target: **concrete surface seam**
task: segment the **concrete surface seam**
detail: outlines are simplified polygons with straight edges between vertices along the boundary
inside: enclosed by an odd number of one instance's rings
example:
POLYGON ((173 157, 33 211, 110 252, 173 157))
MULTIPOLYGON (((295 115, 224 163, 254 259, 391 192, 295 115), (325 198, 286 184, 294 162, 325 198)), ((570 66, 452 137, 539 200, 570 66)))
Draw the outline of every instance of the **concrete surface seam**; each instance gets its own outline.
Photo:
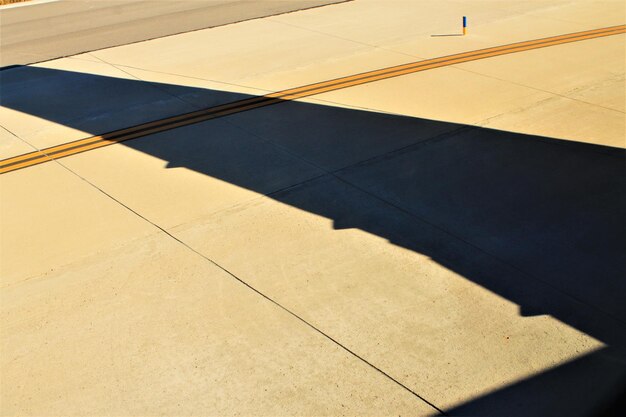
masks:
POLYGON ((13 136, 17 139, 21 141, 36 151, 37 151, 41 152, 42 150, 38 148, 26 140, 22 138, 9 129, 3 125, 0 125, 0 129, 1 128, 13 136))
POLYGON ((62 167, 107 197, 138 217, 162 232, 189 250, 215 266, 246 287, 295 318, 308 327, 324 337, 351 355, 367 365, 410 393, 415 397, 427 404, 443 416, 448 416, 445 412, 434 404, 386 372, 352 350, 334 338, 275 300, 251 285, 241 278, 209 257, 194 248, 162 227, 152 221, 143 215, 122 202, 70 168, 65 165, 60 161, 55 159, 54 161, 62 167))
POLYGON ((333 38, 354 43, 360 45, 365 46, 384 51, 394 53, 400 55, 407 56, 420 59, 427 59, 402 52, 397 51, 385 48, 378 45, 363 42, 354 40, 349 38, 341 37, 330 33, 317 30, 293 24, 284 22, 274 19, 271 17, 267 19, 273 22, 307 31, 310 32, 319 34, 333 38))
POLYGON ((200 110, 202 107, 199 105, 184 99, 181 97, 170 92, 165 89, 160 87, 155 83, 145 80, 121 68, 116 65, 106 61, 92 53, 88 53, 88 55, 93 57, 105 64, 110 66, 122 72, 139 81, 146 83, 151 87, 158 91, 170 96, 176 99, 181 102, 189 105, 196 110, 200 110))
MULTIPOLYGON (((323 176, 330 175, 343 183, 348 185, 428 225, 443 232, 449 236, 480 251, 504 265, 511 268, 529 278, 542 283, 556 291, 613 319, 622 324, 626 324, 611 314, 593 305, 587 303, 570 294, 565 292, 503 260, 483 249, 439 226, 430 222, 395 204, 354 184, 349 182, 338 175, 342 171, 361 165, 366 165, 393 155, 409 151, 437 140, 443 140, 456 134, 479 128, 472 126, 465 126, 404 147, 364 160, 330 171, 312 162, 307 160, 275 143, 270 139, 263 138, 237 125, 228 123, 262 140, 271 144, 298 159, 321 170, 325 173, 306 180, 260 196, 258 199, 275 195, 317 180, 323 176)), ((171 236, 169 232, 149 220, 89 181, 65 166, 57 159, 51 159, 116 202, 159 229, 171 236)), ((21 138, 3 126, 0 126, 5 130, 37 151, 44 152, 25 140, 21 138)), ((232 207, 216 211, 218 213, 232 207)), ((196 249, 189 248, 197 253, 196 249)), ((249 200, 253 201, 258 198, 249 200)))
POLYGON ((448 66, 459 63, 482 59, 573 42, 626 33, 626 25, 614 26, 567 34, 486 48, 388 67, 372 71, 368 71, 280 91, 262 96, 254 97, 173 116, 86 138, 47 148, 48 154, 34 152, 17 156, 3 160, 4 164, 0 166, 0 174, 50 161, 51 159, 65 157, 132 139, 204 121, 283 102, 308 97, 329 91, 333 91, 432 69, 448 66))
POLYGON ((389 205, 414 218, 462 242, 497 261, 499 263, 514 270, 530 279, 541 283, 561 294, 606 316, 612 319, 616 322, 624 326, 626 332, 626 323, 619 318, 599 307, 589 303, 569 293, 564 291, 550 283, 521 269, 515 265, 508 262, 500 258, 496 255, 474 244, 438 225, 427 220, 396 204, 342 178, 334 175, 338 180, 355 188, 380 201, 389 205))
MULTIPOLYGON (((122 69, 125 68, 135 69, 143 71, 176 76, 180 77, 205 81, 231 86, 256 90, 264 94, 271 93, 272 91, 252 86, 226 82, 210 79, 147 69, 131 66, 116 64, 105 61, 93 53, 89 53, 89 55, 128 74, 137 79, 143 81, 148 82, 122 69)), ((513 81, 489 75, 457 66, 452 64, 452 68, 496 80, 542 92, 589 105, 624 114, 622 111, 594 103, 592 103, 565 95, 531 86, 513 81)), ((407 115, 368 107, 351 105, 351 107, 369 111, 392 115, 403 116, 407 115)), ((482 126, 487 122, 506 113, 501 113, 484 119, 474 124, 477 126, 482 126)), ((394 51, 372 45, 374 47, 383 50, 400 54, 406 56, 419 59, 425 59, 415 55, 413 55, 394 51)), ((158 89, 193 106, 195 104, 165 90, 158 89)), ((321 103, 326 103, 336 105, 344 105, 346 104, 329 100, 317 99, 315 100, 321 103)), ((520 108, 519 111, 530 108, 531 107, 520 108)), ((75 57, 69 57, 72 59, 80 59, 75 57)))
MULTIPOLYGON (((249 85, 227 82, 211 79, 148 69, 132 66, 112 63, 104 61, 93 53, 88 54, 118 69, 127 68, 143 71, 204 81, 236 87, 256 90, 264 94, 272 93, 272 90, 263 89, 249 85)), ((496 80, 542 92, 567 99, 577 101, 589 105, 621 113, 625 113, 619 110, 571 97, 566 95, 516 82, 460 67, 452 64, 452 68, 496 80)), ((352 105, 349 107, 385 114, 400 116, 406 116, 406 114, 368 107, 352 105)), ((346 106, 346 103, 339 102, 323 99, 314 99, 318 102, 342 106, 346 106)), ((412 58, 425 59, 421 57, 374 46, 379 49, 400 54, 412 58)), ((482 126, 487 121, 504 113, 493 116, 491 116, 476 123, 475 126, 482 126)), ((80 60, 80 58, 74 57, 68 58, 80 60)), ((168 94, 173 95, 172 93, 167 92, 168 94)), ((193 104, 191 102, 186 103, 193 104)))
MULTIPOLYGON (((551 97, 548 97, 525 106, 520 107, 511 111, 503 112, 486 118, 475 123, 474 126, 490 129, 489 124, 491 121, 503 116, 517 114, 554 101, 560 97, 562 98, 569 99, 594 106, 594 104, 555 94, 551 97)), ((611 157, 623 158, 623 155, 611 152, 604 147, 601 148, 597 147, 592 147, 587 151, 611 157)), ((552 141, 548 138, 537 136, 534 139, 554 146, 570 146, 571 143, 562 141, 556 142, 552 141)), ((615 109, 606 108, 602 105, 597 107, 615 111, 621 114, 625 113, 615 109)), ((621 149, 616 147, 612 149, 621 149)))
MULTIPOLYGON (((223 271, 243 285, 286 312, 313 330, 329 340, 353 356, 369 366, 416 397, 430 406, 443 416, 448 415, 441 409, 386 372, 347 347, 331 336, 307 321, 297 314, 254 287, 212 259, 192 247, 165 229, 122 202, 87 179, 65 165, 57 159, 53 159, 57 164, 124 208, 162 232, 186 248, 223 271)), ((323 174, 312 178, 308 179, 298 184, 292 185, 281 190, 274 191, 273 193, 284 192, 284 191, 301 185, 305 183, 314 181, 328 174, 323 174)), ((2 126, 1 127, 36 150, 36 147, 2 126)), ((267 195, 263 195, 258 198, 262 198, 267 195)))
MULTIPOLYGON (((163 36, 158 36, 140 40, 138 41, 108 46, 104 48, 90 49, 71 53, 71 55, 63 55, 53 58, 49 58, 38 61, 30 62, 28 65, 41 63, 51 61, 62 58, 67 58, 75 55, 122 46, 130 45, 168 37, 210 29, 220 27, 232 25, 248 21, 257 20, 268 18, 275 16, 293 13, 318 8, 331 6, 354 1, 355 0, 343 0, 335 3, 316 5, 296 10, 286 11, 264 16, 255 17, 207 27, 173 33, 163 36)), ((0 67, 0 71, 14 67, 16 65, 9 65, 5 67, 0 67)))
MULTIPOLYGON (((197 77, 187 75, 148 69, 138 67, 107 62, 109 64, 119 69, 126 68, 159 74, 170 75, 178 77, 210 82, 221 84, 233 87, 244 88, 252 90, 256 90, 264 94, 269 94, 275 91, 271 90, 268 90, 249 85, 222 81, 207 78, 197 77)), ((343 103, 325 99, 314 98, 315 102, 331 104, 337 106, 347 106, 349 108, 359 109, 384 114, 406 117, 408 116, 406 114, 375 108, 343 103)), ((69 59, 84 60, 75 56, 69 57, 69 59)), ((89 55, 101 60, 102 59, 98 57, 93 53, 89 53, 89 55)), ((418 57, 406 54, 402 54, 411 57, 418 57)), ((168 92, 169 95, 173 94, 168 92)))
MULTIPOLYGON (((451 67, 474 74, 519 86, 554 95, 605 109, 618 112, 623 114, 623 112, 619 110, 597 104, 591 103, 562 94, 538 88, 513 81, 481 73, 481 72, 469 70, 452 64, 451 67)), ((267 19, 270 21, 320 34, 334 38, 351 42, 362 45, 371 47, 379 50, 393 53, 409 57, 423 60, 427 58, 404 52, 393 50, 395 49, 386 48, 376 45, 353 40, 348 38, 341 37, 325 32, 304 27, 284 22, 270 18, 267 19)))
MULTIPOLYGON (((239 125, 233 123, 227 119, 224 119, 225 122, 237 129, 242 131, 279 150, 323 172, 323 173, 304 180, 267 193, 250 198, 205 214, 203 217, 208 217, 231 210, 236 207, 245 206, 249 203, 267 198, 271 198, 276 195, 287 192, 314 182, 324 177, 332 176, 332 173, 370 163, 374 163, 379 160, 397 154, 417 148, 420 145, 424 145, 428 142, 439 139, 439 136, 449 135, 477 129, 479 127, 471 126, 463 126, 453 131, 443 133, 421 141, 392 150, 382 155, 378 155, 358 161, 331 171, 324 169, 312 162, 304 159, 290 150, 268 139, 259 136, 255 133, 247 130, 239 125)), ((191 220, 171 226, 170 230, 177 229, 195 221, 196 219, 191 220)))
MULTIPOLYGON (((354 167, 370 164, 397 154, 408 152, 420 147, 428 145, 433 142, 445 140, 457 134, 474 130, 480 128, 476 126, 464 126, 449 132, 445 132, 428 139, 397 149, 388 152, 335 170, 330 171, 325 168, 303 158, 269 139, 263 138, 252 132, 238 126, 242 130, 260 139, 274 143, 276 147, 305 162, 311 163, 319 169, 343 183, 385 204, 398 210, 407 215, 444 233, 450 237, 463 243, 475 249, 493 259, 497 262, 504 266, 514 270, 528 278, 545 285, 553 290, 578 303, 586 306, 626 327, 626 323, 619 318, 597 306, 590 304, 579 298, 560 289, 552 284, 521 269, 515 265, 480 247, 474 244, 446 229, 380 196, 345 179, 339 175, 341 171, 345 171, 354 167)), ((277 194, 279 191, 266 194, 269 196, 277 194)), ((299 186, 297 184, 292 187, 299 186)))
MULTIPOLYGON (((297 314, 254 287, 212 259, 197 250, 174 235, 164 228, 155 223, 110 194, 87 179, 65 165, 57 159, 53 159, 57 164, 124 208, 162 232, 186 248, 223 271, 243 285, 286 312, 313 330, 329 340, 341 348, 345 351, 366 364, 434 409, 443 416, 448 416, 444 411, 383 370, 350 349, 331 336, 307 321, 297 314)), ((327 175, 323 174, 277 191, 276 189, 272 194, 285 191, 291 188, 294 188, 308 182, 311 182, 327 175)), ((2 126, 2 128, 35 149, 36 147, 2 126)), ((262 198, 267 195, 263 195, 258 198, 262 198)))
MULTIPOLYGON (((269 90, 247 85, 229 82, 222 81, 214 79, 198 77, 182 74, 168 72, 151 69, 142 68, 134 66, 115 63, 109 63, 109 64, 114 66, 117 68, 125 68, 134 69, 146 72, 149 72, 157 74, 170 75, 182 78, 186 78, 196 80, 211 82, 218 84, 255 90, 266 94, 274 92, 274 90, 269 90)), ((89 55, 97 58, 101 60, 94 52, 90 52, 89 55)), ((79 60, 82 58, 77 58, 76 56, 72 56, 67 59, 75 59, 79 60)))
MULTIPOLYGON (((579 99, 571 97, 565 94, 562 94, 547 90, 527 85, 510 80, 505 79, 494 76, 471 70, 454 65, 451 65, 452 68, 496 80, 531 89, 540 92, 542 92, 566 99, 576 101, 588 105, 619 113, 622 114, 626 114, 626 113, 620 110, 604 106, 596 103, 592 103, 579 99)), ((500 115, 495 115, 484 120, 486 120, 500 115)), ((482 121, 477 123, 482 123, 482 121)))

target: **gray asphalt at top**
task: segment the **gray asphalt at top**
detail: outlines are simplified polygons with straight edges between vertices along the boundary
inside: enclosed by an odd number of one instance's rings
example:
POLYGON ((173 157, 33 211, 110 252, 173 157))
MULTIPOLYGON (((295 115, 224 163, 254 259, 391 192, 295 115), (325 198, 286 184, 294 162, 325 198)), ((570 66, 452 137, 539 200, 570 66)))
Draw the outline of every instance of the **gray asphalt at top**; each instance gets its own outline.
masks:
POLYGON ((61 0, 18 7, 0 8, 0 67, 29 64, 109 47, 257 18, 346 1, 342 0, 137 0, 61 0))

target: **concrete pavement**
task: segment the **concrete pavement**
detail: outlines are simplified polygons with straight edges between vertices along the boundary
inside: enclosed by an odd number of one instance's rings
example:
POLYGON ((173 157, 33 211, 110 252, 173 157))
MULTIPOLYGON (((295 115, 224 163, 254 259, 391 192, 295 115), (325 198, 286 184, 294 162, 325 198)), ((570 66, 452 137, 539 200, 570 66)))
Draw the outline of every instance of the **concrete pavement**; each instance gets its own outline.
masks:
MULTIPOLYGON (((198 415, 433 415, 442 410, 454 415, 591 415, 615 396, 626 373, 623 306, 624 198, 624 116, 623 112, 624 34, 441 68, 323 94, 187 126, 1 175, 2 369, 0 406, 3 414, 198 415)), ((624 23, 621 2, 601 2, 590 11, 587 2, 509 2, 496 9, 488 3, 357 1, 104 50, 2 72, 2 158, 174 114, 327 79, 456 52, 624 23), (455 30, 456 9, 463 7, 471 22, 468 37, 432 38, 431 34, 455 30)))
POLYGON ((0 67, 29 64, 89 51, 238 22, 268 16, 336 3, 345 0, 215 0, 187 1, 122 0, 57 0, 50 2, 21 5, 17 7, 0 8, 0 67))

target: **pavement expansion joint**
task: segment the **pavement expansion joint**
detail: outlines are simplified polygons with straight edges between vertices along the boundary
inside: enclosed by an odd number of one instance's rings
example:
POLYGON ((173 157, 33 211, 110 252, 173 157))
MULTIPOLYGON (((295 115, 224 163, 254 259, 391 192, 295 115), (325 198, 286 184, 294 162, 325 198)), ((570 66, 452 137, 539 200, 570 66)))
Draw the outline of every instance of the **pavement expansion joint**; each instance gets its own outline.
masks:
POLYGON ((256 97, 241 100, 209 108, 146 123, 96 136, 91 137, 30 153, 17 156, 0 161, 0 174, 9 172, 109 145, 192 124, 287 101, 295 100, 319 94, 408 74, 470 61, 573 42, 626 33, 626 25, 619 25, 527 41, 487 48, 404 64, 306 85, 256 97))

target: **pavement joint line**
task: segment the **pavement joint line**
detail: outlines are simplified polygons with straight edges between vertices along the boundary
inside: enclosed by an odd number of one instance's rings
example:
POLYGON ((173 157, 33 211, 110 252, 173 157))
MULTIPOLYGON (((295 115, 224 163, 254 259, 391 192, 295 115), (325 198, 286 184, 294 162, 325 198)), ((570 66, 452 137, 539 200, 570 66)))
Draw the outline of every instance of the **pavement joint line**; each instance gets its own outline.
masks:
POLYGON ((337 39, 350 42, 361 45, 394 53, 407 56, 413 56, 402 52, 395 51, 381 47, 382 46, 367 43, 348 38, 343 37, 326 32, 321 31, 310 28, 289 23, 278 20, 273 17, 269 17, 268 20, 273 22, 311 32, 337 39))
MULTIPOLYGON (((229 82, 206 78, 197 77, 193 76, 150 69, 121 64, 113 63, 109 63, 117 68, 127 68, 139 70, 141 71, 174 76, 178 77, 210 82, 231 86, 250 89, 269 94, 274 91, 257 87, 229 82)), ((74 57, 67 57, 73 59, 81 59, 74 57)), ((89 54, 96 57, 96 55, 92 53, 89 54)))
MULTIPOLYGON (((486 74, 476 71, 467 69, 463 67, 454 65, 452 68, 474 74, 484 77, 508 83, 535 90, 535 91, 542 92, 555 96, 570 100, 575 101, 592 106, 615 112, 626 114, 623 111, 595 103, 588 102, 583 100, 568 96, 567 94, 563 94, 531 86, 514 81, 497 77, 492 75, 486 74)), ((502 115, 507 113, 501 113, 495 116, 491 116, 476 123, 483 123, 484 121, 494 117, 502 115)))
POLYGON ((180 239, 161 228, 157 225, 154 225, 172 238, 199 256, 212 264, 252 291, 280 309, 281 309, 305 325, 342 349, 346 352, 367 365, 411 394, 415 397, 428 405, 443 416, 449 416, 443 410, 380 368, 343 344, 333 337, 300 316, 269 296, 267 295, 212 259, 192 247, 180 239))
POLYGON ((30 147, 37 151, 39 151, 41 150, 26 140, 14 133, 14 132, 3 125, 0 124, 0 128, 1 128, 13 136, 17 139, 28 145, 30 147))
MULTIPOLYGON (((131 42, 112 45, 104 48, 94 49, 89 49, 73 53, 70 55, 64 55, 51 57, 47 57, 39 61, 30 62, 28 65, 51 61, 63 58, 70 58, 77 55, 94 52, 106 49, 141 43, 157 39, 166 38, 189 33, 212 29, 220 27, 233 25, 249 21, 267 19, 276 16, 304 11, 319 8, 342 4, 351 2, 356 0, 340 0, 335 3, 332 3, 313 5, 299 9, 279 12, 264 16, 252 17, 226 23, 218 24, 211 26, 171 33, 163 36, 158 36, 139 40, 131 42)), ((11 69, 16 65, 7 65, 9 66, 0 67, 0 71, 11 69)), ((56 2, 61 0, 47 0, 47 2, 56 2)), ((34 56, 41 55, 45 57, 45 55, 39 54, 28 54, 34 56)), ((9 8, 9 6, 3 6, 3 8, 9 8)), ((29 4, 33 6, 37 4, 29 4)))
MULTIPOLYGON (((143 219, 202 258, 211 263, 239 282, 298 320, 307 326, 366 364, 432 407, 445 416, 445 412, 387 373, 353 351, 338 341, 281 304, 259 290, 255 288, 233 273, 210 258, 195 249, 160 226, 154 223, 78 174, 57 160, 54 161, 60 165, 127 209, 143 219)), ((351 168, 350 166, 331 171, 326 171, 332 176, 352 187, 375 198, 428 224, 458 239, 499 260, 499 259, 478 247, 471 244, 445 230, 440 228, 392 203, 336 175, 340 171, 351 168)), ((412 144, 400 149, 393 150, 384 155, 400 152, 407 148, 411 148, 417 145, 423 145, 434 140, 439 139, 443 136, 447 137, 459 133, 459 131, 476 129, 476 127, 464 127, 427 139, 416 144, 412 144)), ((303 182, 312 181, 326 175, 321 175, 303 182)), ((367 160, 358 162, 352 165, 356 165, 367 163, 367 160)), ((523 274, 528 275, 523 271, 509 265, 523 274)), ((279 190, 269 194, 273 194, 282 191, 279 190)), ((292 188, 298 185, 293 185, 286 188, 292 188)), ((370 159, 378 158, 381 155, 370 159)))
MULTIPOLYGON (((232 278, 269 302, 293 317, 355 358, 359 360, 423 402, 438 412, 441 416, 449 416, 443 410, 386 372, 340 342, 336 339, 260 290, 256 288, 226 268, 173 234, 163 227, 154 222, 124 203, 64 164, 55 158, 54 162, 94 188, 101 193, 138 217, 146 222, 203 259, 221 270, 232 278)), ((327 175, 324 174, 317 177, 317 178, 327 175)), ((306 181, 316 180, 313 178, 306 181)))
MULTIPOLYGON (((268 94, 274 91, 253 86, 229 82, 221 81, 213 79, 203 78, 174 73, 159 71, 131 66, 111 63, 109 64, 117 68, 129 68, 142 71, 174 76, 216 83, 225 85, 254 90, 268 94)), ((350 107, 375 112, 393 115, 406 116, 400 113, 387 111, 379 109, 353 105, 347 105, 350 107)), ((318 102, 336 105, 346 106, 346 104, 329 100, 321 99, 314 99, 318 102)), ((416 58, 421 58, 412 55, 402 54, 416 58)), ((232 92, 236 94, 246 94, 248 93, 232 92)), ((190 104, 195 105, 194 103, 186 101, 190 104)))
MULTIPOLYGON (((442 416, 449 416, 443 410, 386 372, 340 342, 325 332, 250 284, 220 264, 174 235, 163 227, 157 224, 92 182, 67 166, 57 159, 53 160, 61 167, 80 179, 116 203, 151 225, 206 261, 212 264, 243 285, 268 301, 342 349, 346 352, 367 365, 435 410, 442 416)), ((306 183, 313 182, 329 175, 328 171, 322 168, 321 169, 323 173, 296 184, 291 185, 259 197, 259 199, 281 192, 288 192, 288 190, 301 186, 306 183)), ((18 136, 3 126, 0 126, 18 139, 24 142, 35 149, 36 147, 18 136)), ((310 165, 316 166, 316 164, 309 162, 310 165)), ((264 139, 267 143, 271 141, 264 139)), ((257 135, 254 136, 262 139, 257 135)))
MULTIPOLYGON (((189 250, 215 266, 240 283, 258 295, 262 297, 336 345, 352 356, 361 361, 435 410, 442 416, 449 416, 443 410, 386 372, 352 350, 334 338, 250 284, 206 255, 200 252, 164 228, 160 226, 141 214, 56 159, 53 161, 101 193, 165 234, 189 250)), ((456 134, 477 129, 473 126, 463 126, 459 128, 437 135, 425 140, 364 160, 355 163, 332 171, 319 167, 324 173, 259 197, 263 198, 293 189, 327 176, 331 176, 351 187, 382 202, 387 205, 408 215, 476 249, 503 264, 534 280, 538 280, 533 276, 523 271, 459 237, 448 231, 374 194, 346 180, 338 175, 341 171, 364 164, 388 155, 408 151, 412 148, 425 145, 430 142, 437 140, 444 140, 456 134)), ((5 130, 23 142, 36 149, 36 147, 18 136, 3 126, 0 126, 5 130)), ((595 306, 590 305, 564 293, 575 301, 590 308, 598 310, 595 306)), ((262 138, 255 134, 254 135, 269 142, 273 141, 262 138)), ((612 315, 600 311, 613 319, 612 315)), ((563 293, 558 289, 552 288, 558 292, 563 293)), ((311 164, 317 166, 317 164, 307 161, 311 164)))
MULTIPOLYGON (((111 65, 119 69, 126 68, 134 69, 142 71, 179 77, 222 84, 230 86, 255 90, 267 94, 271 93, 273 91, 253 86, 205 78, 197 77, 175 73, 166 72, 126 65, 113 63, 108 63, 111 65)), ((364 110, 374 112, 405 117, 410 117, 405 114, 369 107, 343 103, 326 99, 314 98, 315 102, 320 103, 326 103, 341 106, 346 106, 346 108, 351 108, 364 110)), ((420 59, 424 59, 424 58, 417 56, 390 50, 386 50, 390 52, 395 52, 410 57, 420 59)), ((71 57, 67 57, 71 59, 80 59, 82 58, 71 57)), ((247 94, 234 91, 237 94, 247 94)), ((187 102, 190 104, 195 105, 193 102, 187 102)), ((95 56, 93 53, 89 53, 89 55, 95 56)), ((502 80, 500 81, 511 82, 507 80, 502 80)), ((483 76, 485 74, 476 73, 483 76)), ((142 81, 151 82, 147 81, 142 79, 142 81)), ((529 86, 524 87, 533 88, 529 86)))
MULTIPOLYGON (((340 181, 362 192, 367 195, 404 213, 411 217, 428 225, 442 232, 452 238, 460 241, 493 259, 505 267, 510 268, 523 275, 537 282, 540 282, 556 292, 561 294, 569 298, 579 304, 586 306, 595 311, 610 318, 626 328, 626 322, 601 308, 585 301, 528 272, 488 251, 439 225, 430 221, 425 218, 414 213, 410 210, 403 207, 362 187, 355 184, 340 176, 338 171, 337 173, 330 173, 340 181)), ((448 138, 447 137, 440 137, 436 139, 444 140, 448 138)))
MULTIPOLYGON (((322 178, 332 176, 332 174, 340 171, 345 170, 375 161, 394 154, 403 152, 415 147, 437 139, 441 136, 459 133, 462 131, 478 128, 473 126, 465 126, 442 133, 415 143, 391 150, 381 155, 376 155, 332 170, 328 170, 318 165, 312 161, 307 160, 285 147, 271 140, 260 136, 231 121, 226 122, 232 126, 249 134, 287 154, 322 171, 322 173, 303 180, 263 194, 238 202, 229 206, 223 207, 206 214, 204 217, 213 216, 248 204, 257 201, 283 193, 287 193, 295 189, 316 181, 322 178)), ((172 230, 182 227, 184 227, 198 219, 194 219, 168 227, 172 230)), ((394 115, 393 113, 385 113, 394 115)))
MULTIPOLYGON (((60 160, 53 160, 61 167, 68 171, 116 203, 151 225, 189 250, 215 266, 255 293, 268 301, 272 304, 281 309, 311 329, 336 345, 346 352, 367 365, 411 394, 418 399, 425 403, 438 412, 441 416, 448 416, 444 411, 386 372, 352 350, 322 330, 312 324, 297 314, 242 279, 226 268, 174 235, 163 227, 162 227, 102 189, 98 186, 64 164, 60 160)), ((328 175, 324 173, 296 184, 274 192, 275 193, 299 186, 304 183, 313 181, 328 175)), ((36 149, 33 145, 18 136, 3 126, 0 126, 5 130, 23 142, 36 149)))
POLYGON ((585 306, 609 318, 623 326, 626 331, 626 322, 601 308, 595 305, 589 303, 569 293, 564 291, 550 283, 526 271, 488 251, 457 235, 443 227, 432 222, 395 203, 349 181, 337 174, 330 173, 340 181, 383 203, 392 207, 419 221, 424 223, 465 244, 488 256, 506 267, 514 270, 522 275, 545 285, 556 292, 561 294, 577 303, 585 306))
POLYGON ((268 95, 273 97, 294 95, 308 92, 322 88, 332 87, 355 81, 365 81, 370 82, 415 72, 422 68, 428 69, 451 65, 455 61, 464 62, 533 49, 581 40, 603 36, 626 33, 626 24, 617 29, 607 28, 573 34, 563 35, 551 38, 547 38, 477 50, 419 61, 356 74, 349 76, 311 84, 282 91, 268 95), (529 48, 518 51, 514 49, 529 48), (491 56, 487 54, 497 53, 491 56))
MULTIPOLYGON (((232 103, 233 104, 244 104, 250 101, 254 101, 258 99, 262 99, 265 97, 278 97, 283 98, 282 96, 289 94, 301 93, 302 91, 306 92, 310 91, 312 87, 321 85, 324 86, 337 84, 337 81, 346 80, 346 79, 350 80, 356 77, 363 77, 363 73, 351 76, 341 77, 341 78, 319 83, 312 84, 301 87, 294 88, 276 93, 274 93, 261 97, 243 100, 232 103)), ((441 58, 436 58, 432 60, 423 61, 419 61, 415 63, 405 64, 380 70, 371 71, 364 74, 380 73, 384 73, 400 67, 405 68, 417 65, 424 65, 424 62, 437 61, 441 61, 446 56, 441 58)), ((135 128, 124 129, 120 131, 110 132, 110 135, 115 136, 128 130, 159 122, 172 120, 189 115, 202 112, 191 112, 193 113, 184 114, 180 116, 175 116, 168 119, 162 119, 158 121, 148 123, 134 127, 135 128)), ((103 134, 105 135, 87 138, 82 140, 88 141, 101 139, 108 134, 103 134)), ((604 32, 608 29, 606 28, 583 32, 578 32, 584 34, 592 32, 595 33, 600 32, 604 32)), ((568 38, 575 37, 576 34, 570 34, 566 35, 562 35, 556 38, 568 38)), ((504 47, 497 47, 493 48, 489 48, 480 51, 490 51, 503 48, 504 47)), ((455 56, 471 54, 477 51, 471 51, 465 53, 454 55, 455 56)), ((218 109, 223 106, 217 106, 206 110, 218 109)), ((52 148, 57 148, 65 146, 66 144, 52 148)), ((616 30, 612 26, 609 30, 616 30)), ((519 46, 519 43, 512 45, 513 46, 519 46)), ((545 42, 545 38, 540 40, 545 42)), ((531 43, 538 41, 529 41, 531 43)), ((505 45, 504 48, 510 45, 505 45)), ((80 140, 74 142, 80 142, 80 140)))
POLYGON ((0 174, 9 172, 68 156, 120 142, 161 132, 184 126, 286 101, 294 100, 318 94, 422 71, 470 61, 589 39, 626 33, 626 25, 615 26, 538 39, 476 50, 374 70, 306 85, 260 96, 245 99, 149 122, 123 129, 62 144, 39 151, 17 156, 0 161, 0 174))
MULTIPOLYGON (((476 71, 469 70, 465 68, 455 65, 453 68, 471 73, 496 80, 506 82, 528 88, 569 99, 615 112, 625 113, 619 110, 582 100, 570 97, 566 95, 538 88, 513 81, 493 76, 476 71)), ((347 38, 340 37, 330 33, 316 30, 310 28, 280 21, 270 17, 269 20, 297 28, 339 39, 353 42, 359 44, 372 47, 372 48, 401 55, 423 60, 428 58, 384 47, 377 45, 365 43, 347 38)), ((553 20, 549 17, 538 17, 536 18, 547 19, 553 20)), ((565 21, 568 23, 577 23, 575 22, 565 21)), ((477 123, 479 124, 485 121, 484 120, 477 123)), ((335 104, 341 104, 339 103, 329 102, 335 104)), ((375 109, 367 109, 371 111, 375 109)))
MULTIPOLYGON (((242 130, 260 139, 271 143, 278 148, 303 161, 314 166, 326 174, 317 176, 267 194, 259 198, 268 197, 289 191, 307 183, 316 181, 320 178, 330 176, 362 193, 367 195, 441 232, 486 255, 502 265, 546 286, 554 291, 611 319, 622 325, 626 326, 626 322, 599 307, 589 303, 565 291, 501 258, 445 228, 434 223, 393 202, 349 181, 340 175, 342 171, 345 171, 386 159, 392 156, 412 151, 420 147, 427 146, 433 142, 445 140, 457 135, 481 129, 481 126, 470 126, 466 125, 396 149, 337 169, 331 170, 325 168, 296 154, 271 140, 260 136, 240 126, 232 124, 242 130)), ((552 142, 544 141, 545 143, 557 145, 552 142)))
POLYGON ((160 87, 155 83, 141 78, 116 65, 109 62, 97 56, 92 53, 85 54, 91 56, 99 61, 126 74, 135 79, 142 82, 147 83, 156 90, 161 92, 174 98, 182 103, 190 105, 193 108, 201 111, 202 107, 166 90, 166 89, 160 87))

